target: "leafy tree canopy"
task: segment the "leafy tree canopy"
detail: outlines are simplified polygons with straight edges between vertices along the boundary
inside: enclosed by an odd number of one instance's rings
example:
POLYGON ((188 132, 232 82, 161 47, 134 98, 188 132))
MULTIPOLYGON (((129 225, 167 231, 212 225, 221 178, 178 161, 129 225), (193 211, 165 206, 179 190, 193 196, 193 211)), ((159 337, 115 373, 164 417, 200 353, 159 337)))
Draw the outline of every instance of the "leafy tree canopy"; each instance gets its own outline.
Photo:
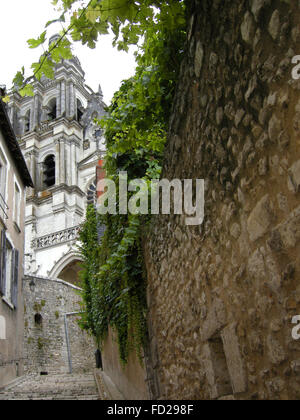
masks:
POLYGON ((35 39, 28 40, 28 45, 32 50, 42 46, 44 51, 39 60, 31 65, 32 74, 26 78, 24 67, 17 73, 13 81, 14 87, 22 96, 33 95, 33 82, 36 77, 39 81, 44 74, 47 78, 54 78, 54 65, 63 59, 72 58, 71 45, 73 41, 79 41, 91 48, 95 48, 99 36, 113 32, 114 36, 113 45, 119 49, 127 51, 130 45, 138 45, 150 32, 152 37, 160 35, 162 29, 171 33, 185 28, 185 5, 187 1, 179 0, 147 0, 141 1, 127 0, 54 0, 51 2, 56 8, 59 16, 55 19, 46 23, 44 31, 35 39), (61 22, 64 28, 60 34, 60 38, 56 40, 46 49, 47 34, 52 24, 61 22))
MULTIPOLYGON (((150 184, 151 180, 160 176, 162 159, 175 87, 177 83, 185 39, 184 25, 165 25, 162 12, 156 11, 155 24, 149 24, 143 34, 144 41, 136 57, 137 67, 135 75, 123 83, 119 91, 115 93, 112 103, 108 109, 108 116, 100 122, 105 131, 107 147, 106 164, 107 175, 118 185, 120 171, 127 171, 128 181, 138 178, 150 184)), ((143 229, 150 220, 150 216, 136 215, 114 215, 96 216, 94 209, 88 209, 86 222, 82 226, 81 238, 82 244, 81 250, 83 259, 82 283, 84 308, 81 325, 95 335, 101 345, 106 337, 109 325, 116 331, 119 345, 120 360, 125 364, 132 349, 141 358, 147 338, 146 317, 147 312, 146 295, 146 279, 144 271, 143 254, 141 247, 143 229), (106 229, 100 245, 96 242, 96 223, 104 224, 106 229), (96 259, 91 251, 98 252, 96 259)), ((185 9, 181 3, 183 15, 185 9)))

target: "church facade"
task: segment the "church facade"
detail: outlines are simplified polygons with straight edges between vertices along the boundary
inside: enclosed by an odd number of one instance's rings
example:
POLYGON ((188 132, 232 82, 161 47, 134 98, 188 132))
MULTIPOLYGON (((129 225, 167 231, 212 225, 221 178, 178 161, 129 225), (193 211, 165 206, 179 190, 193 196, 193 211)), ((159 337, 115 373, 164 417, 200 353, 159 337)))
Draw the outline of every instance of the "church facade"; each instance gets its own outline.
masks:
MULTIPOLYGON (((8 110, 9 116, 33 182, 33 187, 27 189, 25 211, 25 248, 23 289, 24 323, 23 346, 24 373, 38 373, 43 374, 54 373, 91 372, 95 364, 95 354, 96 347, 93 338, 79 328, 77 321, 82 310, 79 283, 79 275, 81 258, 78 248, 78 233, 85 216, 87 204, 94 204, 97 198, 96 183, 96 174, 105 152, 105 139, 101 129, 94 120, 105 115, 105 108, 101 86, 96 93, 85 84, 85 75, 78 58, 74 57, 70 60, 64 60, 56 66, 54 81, 46 78, 34 82, 34 96, 22 98, 17 92, 11 96, 8 110)), ((55 36, 50 39, 50 43, 56 40, 55 36)))
MULTIPOLYGON (((84 218, 87 205, 96 199, 96 167, 106 151, 102 129, 93 121, 105 114, 105 106, 100 85, 98 92, 94 93, 84 82, 84 73, 78 59, 75 57, 71 60, 65 60, 57 65, 54 81, 44 78, 34 83, 34 97, 21 98, 17 93, 12 98, 9 109, 10 118, 20 142, 20 146, 33 179, 34 187, 28 190, 26 202, 26 219, 25 274, 59 279, 76 284, 80 258, 76 244, 76 240, 80 225, 84 218)), ((56 37, 51 37, 50 42, 54 41, 56 37)))

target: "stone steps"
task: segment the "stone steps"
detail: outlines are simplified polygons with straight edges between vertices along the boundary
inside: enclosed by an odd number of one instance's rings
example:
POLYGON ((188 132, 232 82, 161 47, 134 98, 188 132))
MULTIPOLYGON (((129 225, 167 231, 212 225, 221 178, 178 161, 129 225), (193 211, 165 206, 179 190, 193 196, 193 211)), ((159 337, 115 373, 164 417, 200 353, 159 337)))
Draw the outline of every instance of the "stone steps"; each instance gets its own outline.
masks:
POLYGON ((14 401, 12 400, 21 401, 45 401, 50 400, 54 401, 56 400, 60 401, 67 400, 85 400, 89 401, 94 400, 99 400, 99 396, 98 395, 74 396, 61 396, 63 397, 57 396, 49 397, 45 396, 33 397, 30 395, 15 396, 9 395, 3 395, 5 396, 0 396, 0 401, 14 401))
POLYGON ((21 382, 8 387, 0 392, 0 400, 100 400, 94 376, 90 374, 82 375, 53 375, 45 376, 33 375, 23 378, 21 382))

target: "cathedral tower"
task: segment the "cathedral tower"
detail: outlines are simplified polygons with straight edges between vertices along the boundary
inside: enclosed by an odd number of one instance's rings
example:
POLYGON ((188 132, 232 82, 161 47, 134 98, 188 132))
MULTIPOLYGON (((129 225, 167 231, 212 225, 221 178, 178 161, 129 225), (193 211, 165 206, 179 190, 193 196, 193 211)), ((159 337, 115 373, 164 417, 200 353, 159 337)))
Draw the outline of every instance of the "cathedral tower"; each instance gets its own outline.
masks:
POLYGON ((94 123, 94 119, 105 115, 101 86, 95 94, 84 82, 84 73, 77 57, 70 60, 65 60, 56 66, 54 81, 46 78, 34 82, 34 97, 21 98, 18 94, 14 94, 9 106, 10 117, 34 183, 34 189, 29 189, 26 200, 26 247, 25 274, 55 278, 59 278, 68 282, 76 283, 80 258, 75 244, 80 224, 84 219, 87 202, 93 203, 96 194, 95 176, 97 163, 105 154, 105 143, 102 130, 94 123))

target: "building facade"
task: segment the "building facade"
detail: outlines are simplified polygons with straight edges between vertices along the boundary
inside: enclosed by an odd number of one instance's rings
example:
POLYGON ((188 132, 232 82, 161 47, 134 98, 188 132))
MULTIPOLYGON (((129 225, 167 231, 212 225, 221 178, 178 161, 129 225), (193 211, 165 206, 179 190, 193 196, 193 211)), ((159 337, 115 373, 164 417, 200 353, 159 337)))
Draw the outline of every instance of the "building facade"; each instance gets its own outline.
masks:
MULTIPOLYGON (((9 116, 34 183, 34 187, 28 189, 26 196, 25 227, 25 275, 23 280, 24 300, 24 326, 23 331, 24 353, 24 373, 44 373, 79 372, 91 370, 95 362, 94 353, 96 349, 93 339, 83 332, 76 321, 81 311, 78 284, 81 258, 78 248, 78 234, 81 224, 84 220, 87 204, 94 204, 97 198, 96 187, 96 177, 97 167, 105 152, 104 136, 100 127, 94 121, 106 114, 101 87, 95 94, 84 82, 84 74, 78 57, 69 60, 64 60, 56 66, 54 81, 46 78, 34 82, 34 96, 22 98, 18 93, 11 95, 9 106, 9 116)), ((56 40, 55 36, 50 39, 50 43, 56 40)))
MULTIPOLYGON (((0 387, 8 383, 23 372, 23 301, 22 286, 24 251, 25 215, 25 187, 34 187, 31 178, 21 151, 9 120, 5 104, 0 99, 0 235, 1 239, 0 248, 0 387)), ((2 97, 5 93, 0 89, 2 97)))
MULTIPOLYGON (((94 119, 103 116, 105 112, 101 87, 95 94, 84 82, 84 73, 77 57, 71 60, 65 60, 57 66, 54 80, 43 79, 34 83, 34 97, 21 98, 18 94, 14 95, 10 103, 10 117, 17 135, 20 139, 20 145, 34 182, 35 188, 28 191, 26 203, 26 253, 25 273, 34 275, 61 279, 72 283, 77 280, 79 255, 76 245, 76 239, 80 224, 84 219, 87 202, 93 203, 96 196, 96 165, 105 153, 104 137, 101 128, 94 123, 94 119)), ((49 42, 56 40, 54 35, 49 42)))

